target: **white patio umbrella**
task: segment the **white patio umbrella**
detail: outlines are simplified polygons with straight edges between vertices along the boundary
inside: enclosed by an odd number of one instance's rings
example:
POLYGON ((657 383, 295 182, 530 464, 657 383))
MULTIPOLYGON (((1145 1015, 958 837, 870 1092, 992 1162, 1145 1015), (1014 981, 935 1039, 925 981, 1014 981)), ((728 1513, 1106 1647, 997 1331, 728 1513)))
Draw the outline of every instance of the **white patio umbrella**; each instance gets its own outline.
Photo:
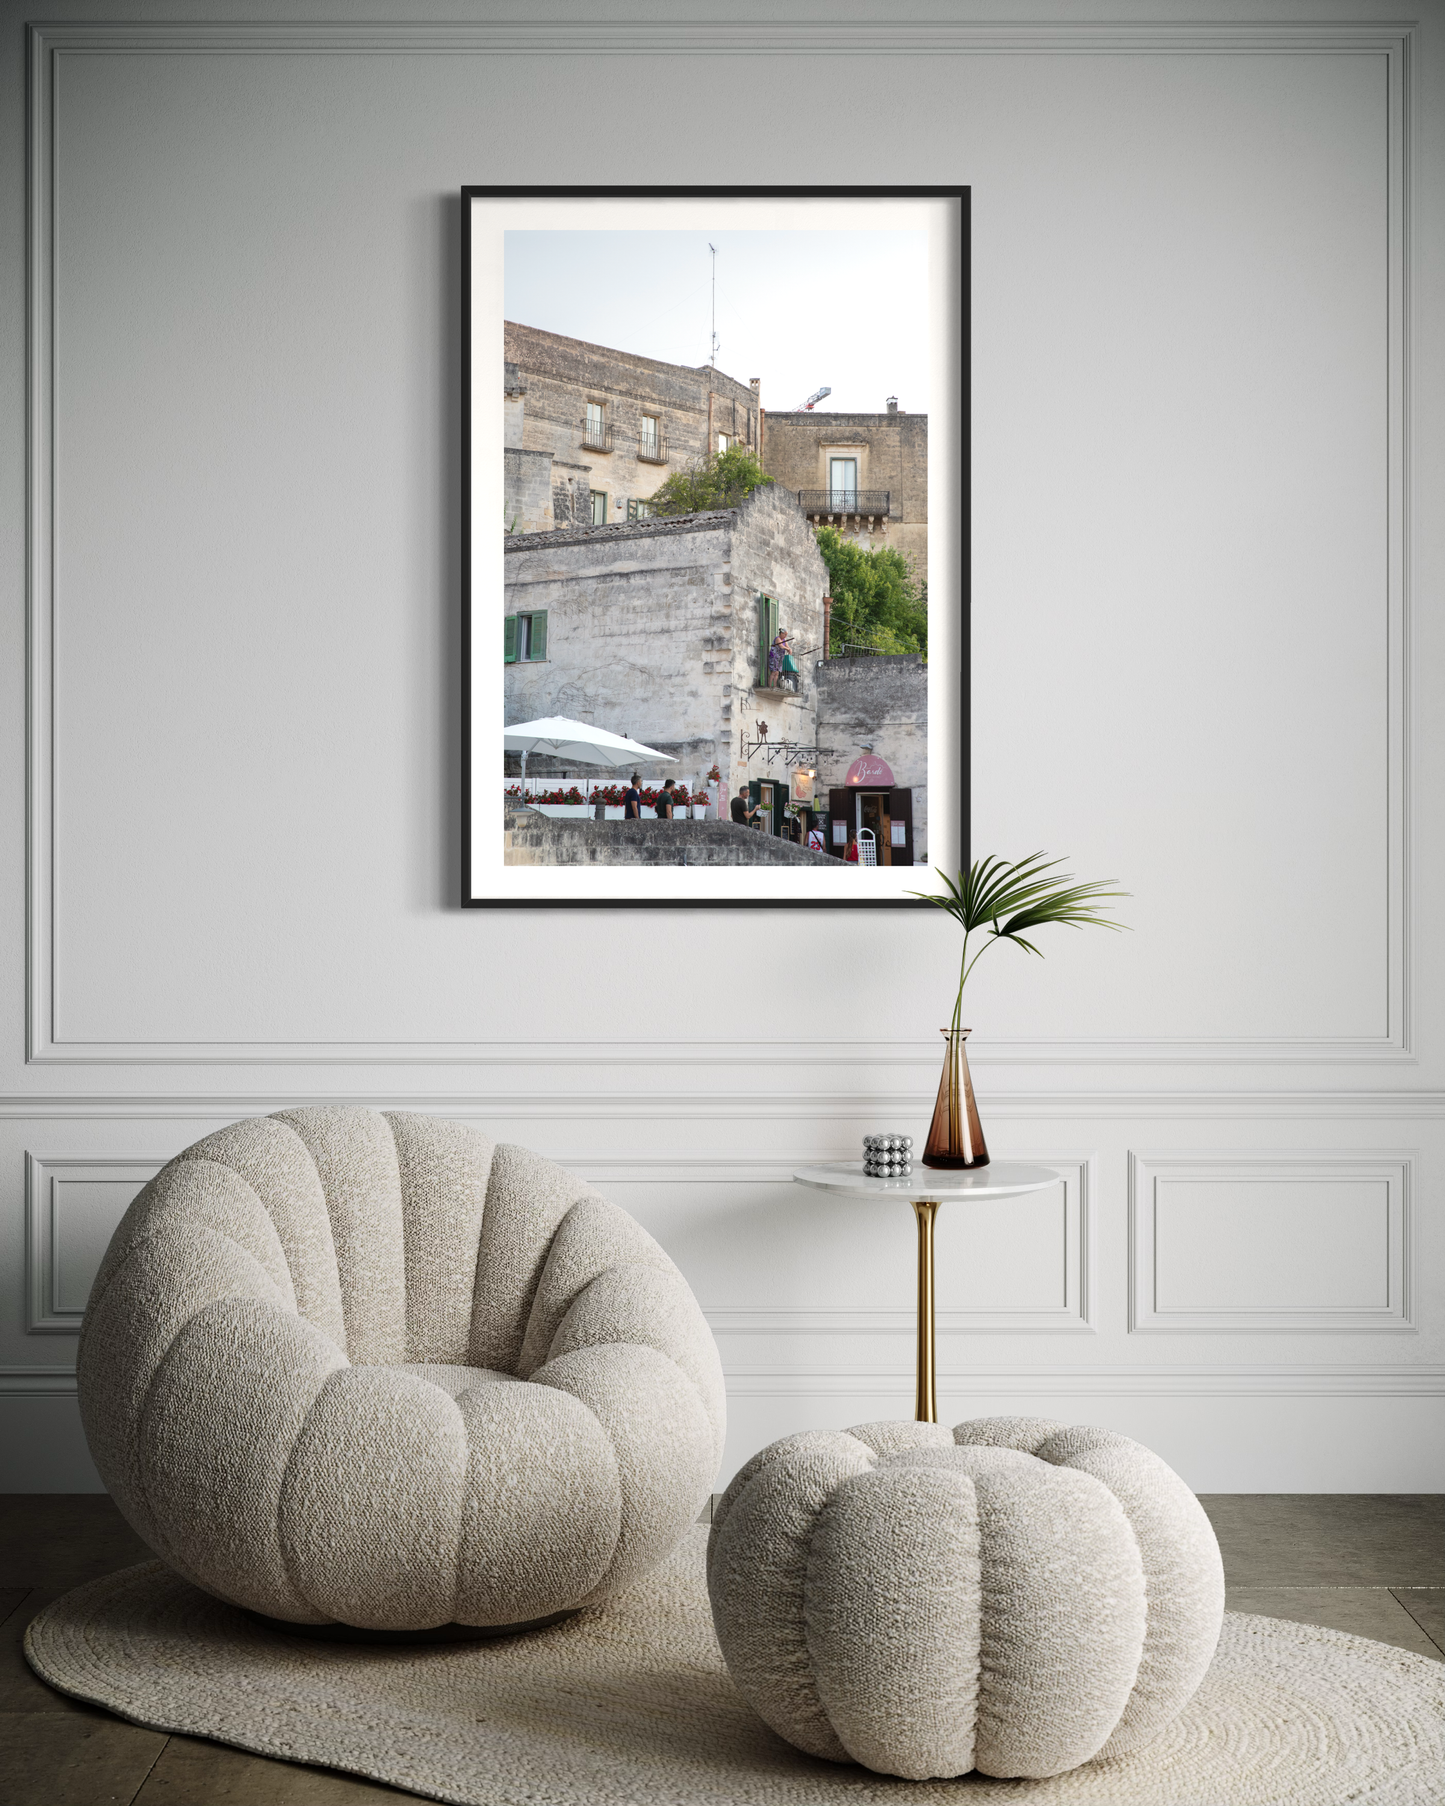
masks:
POLYGON ((561 717, 548 717, 504 728, 504 749, 521 753, 523 797, 525 801, 526 760, 530 753, 539 752, 570 762, 616 767, 631 764, 642 759, 677 762, 674 758, 628 738, 588 724, 561 717))

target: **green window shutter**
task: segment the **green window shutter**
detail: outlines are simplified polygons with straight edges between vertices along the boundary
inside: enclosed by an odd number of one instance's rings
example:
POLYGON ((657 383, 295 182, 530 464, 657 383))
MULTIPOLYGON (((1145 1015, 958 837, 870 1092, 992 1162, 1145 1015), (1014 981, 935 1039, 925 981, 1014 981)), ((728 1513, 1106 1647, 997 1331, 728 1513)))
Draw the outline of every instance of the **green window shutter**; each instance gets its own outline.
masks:
POLYGON ((766 687, 768 680, 768 653, 778 630, 778 604, 776 599, 760 594, 758 598, 759 652, 758 674, 756 681, 757 687, 766 687))
POLYGON ((530 655, 532 660, 545 660, 547 656, 547 611, 538 611, 531 615, 531 644, 530 655))
POLYGON ((504 663, 516 662, 517 619, 515 613, 504 616, 504 663))

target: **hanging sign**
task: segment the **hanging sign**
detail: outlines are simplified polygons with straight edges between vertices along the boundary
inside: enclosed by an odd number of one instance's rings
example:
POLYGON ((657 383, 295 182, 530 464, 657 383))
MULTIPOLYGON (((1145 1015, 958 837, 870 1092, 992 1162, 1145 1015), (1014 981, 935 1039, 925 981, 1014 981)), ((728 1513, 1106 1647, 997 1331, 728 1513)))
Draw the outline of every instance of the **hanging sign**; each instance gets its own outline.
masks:
POLYGON ((845 787, 877 789, 893 788, 895 784, 894 775, 886 762, 874 754, 865 754, 853 762, 846 773, 845 787))

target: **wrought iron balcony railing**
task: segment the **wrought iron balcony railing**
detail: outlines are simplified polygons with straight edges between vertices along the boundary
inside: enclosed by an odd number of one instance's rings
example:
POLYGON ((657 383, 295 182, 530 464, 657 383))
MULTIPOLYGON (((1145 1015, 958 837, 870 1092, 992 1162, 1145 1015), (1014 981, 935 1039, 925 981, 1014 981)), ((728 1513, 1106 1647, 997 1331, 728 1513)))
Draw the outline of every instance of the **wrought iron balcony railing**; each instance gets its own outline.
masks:
POLYGON ((658 464, 665 464, 670 462, 665 434, 640 436, 638 443, 637 456, 640 461, 658 464))
POLYGON ((858 490, 835 489, 813 491, 801 490, 797 493, 800 508, 808 515, 827 514, 878 517, 890 514, 891 492, 858 490))
POLYGON ((613 448, 613 429, 610 423, 584 421, 582 431, 582 445, 584 449, 603 452, 611 452, 613 448))

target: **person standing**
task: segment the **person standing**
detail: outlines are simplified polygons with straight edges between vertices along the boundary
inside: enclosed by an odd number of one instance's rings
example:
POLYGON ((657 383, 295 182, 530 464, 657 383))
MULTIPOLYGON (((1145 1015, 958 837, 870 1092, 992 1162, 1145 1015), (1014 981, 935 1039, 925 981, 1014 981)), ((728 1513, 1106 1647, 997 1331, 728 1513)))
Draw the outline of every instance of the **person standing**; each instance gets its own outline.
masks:
POLYGON ((640 820, 642 803, 639 774, 633 773, 631 779, 630 786, 623 794, 624 820, 640 820))
POLYGON ((665 780, 663 789, 655 799, 654 806, 658 819, 669 820, 673 818, 675 779, 670 777, 665 780))
POLYGON ((783 660, 785 653, 785 636, 780 629, 769 649, 768 654, 767 687, 774 688, 780 685, 783 660))
POLYGON ((733 823, 747 827, 756 824, 757 809, 751 806, 749 794, 741 792, 732 797, 730 803, 730 816, 733 823))

